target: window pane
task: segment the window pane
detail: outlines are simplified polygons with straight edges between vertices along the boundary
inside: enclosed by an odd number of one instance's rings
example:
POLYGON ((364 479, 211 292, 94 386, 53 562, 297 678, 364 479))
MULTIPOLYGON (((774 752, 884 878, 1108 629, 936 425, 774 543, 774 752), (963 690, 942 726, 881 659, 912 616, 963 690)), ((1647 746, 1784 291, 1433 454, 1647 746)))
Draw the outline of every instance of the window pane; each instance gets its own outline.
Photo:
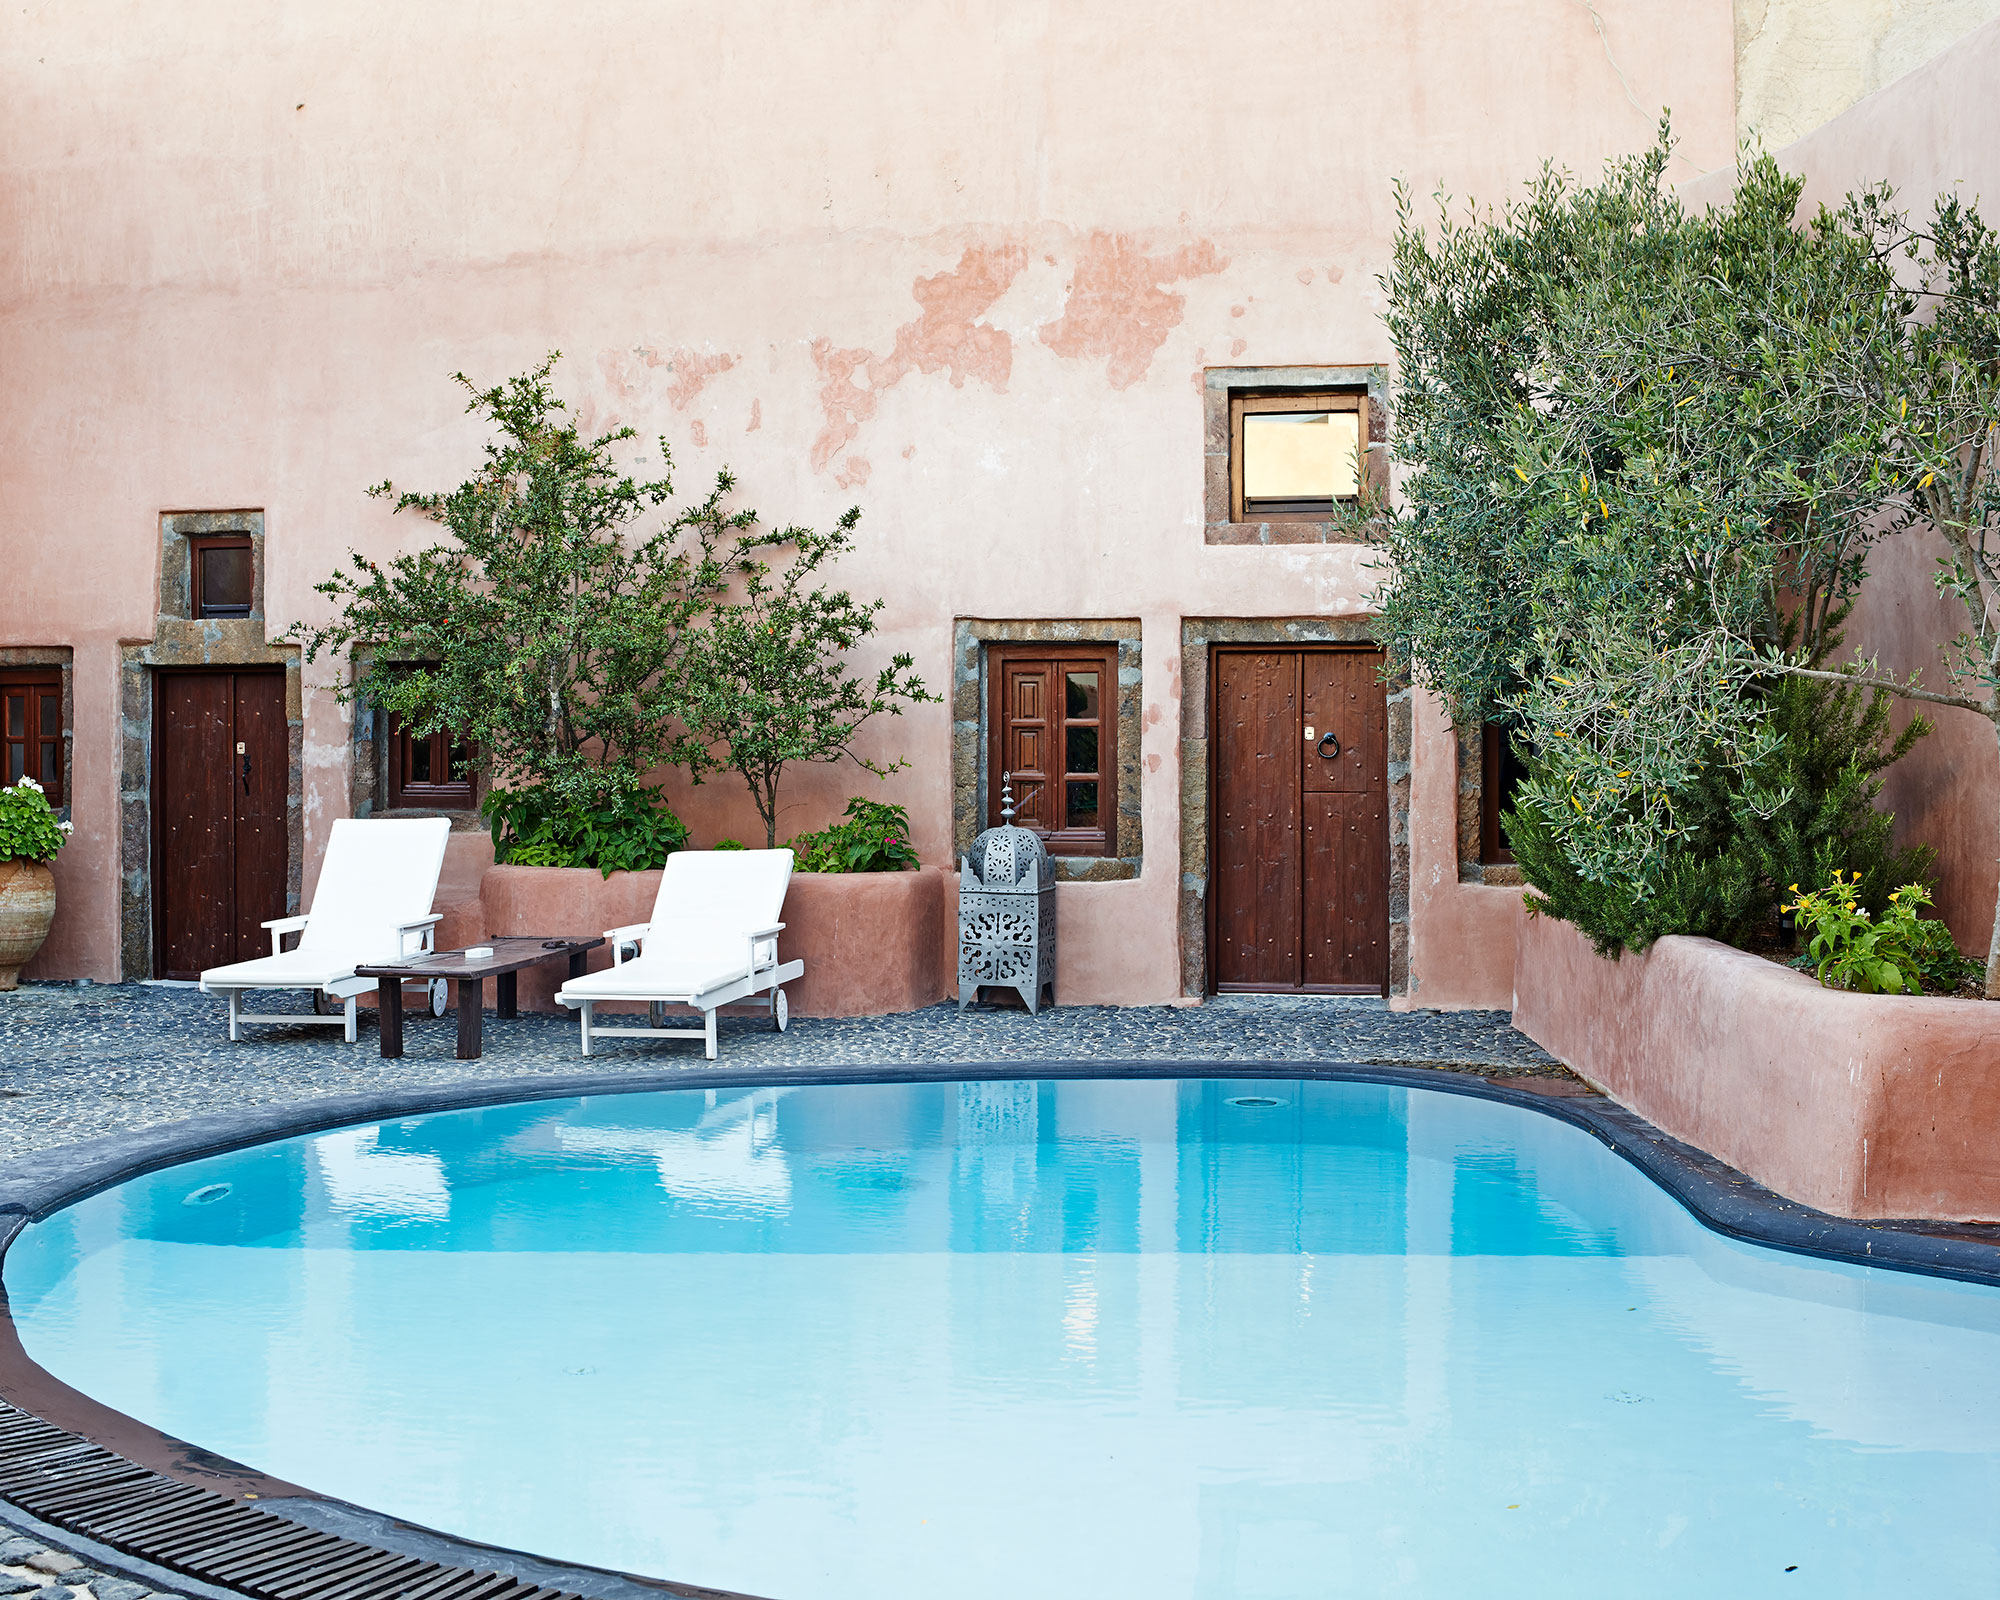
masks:
POLYGON ((1066 712, 1070 718, 1096 718, 1099 713, 1098 672, 1092 671, 1071 671, 1066 674, 1066 712))
POLYGON ((447 741, 448 759, 448 770, 442 781, 459 783, 468 782, 470 778, 470 756, 468 748, 454 736, 447 741))
POLYGON ((1066 771, 1074 773, 1096 773, 1098 769, 1098 729, 1094 726, 1071 726, 1066 731, 1066 771))
POLYGON ((1098 782, 1072 782, 1067 785, 1067 808, 1066 827, 1092 830, 1098 827, 1098 782))
POLYGON ((1354 496, 1357 491, 1359 412, 1246 413, 1243 417, 1243 496, 1249 500, 1329 500, 1354 496))
POLYGON ((432 743, 429 738, 411 737, 409 741, 410 751, 409 782, 417 784, 427 784, 432 782, 432 743))
POLYGON ((250 548, 246 546, 204 548, 200 557, 200 607, 203 611, 218 610, 248 610, 252 596, 252 565, 250 548))
POLYGON ((43 743, 41 747, 42 757, 40 781, 53 798, 58 790, 58 747, 52 743, 43 743))
POLYGON ((39 735, 44 738, 55 738, 60 730, 59 699, 55 694, 44 692, 41 697, 39 735))
POLYGON ((24 693, 10 693, 5 697, 7 716, 6 731, 8 738, 25 738, 25 722, 28 696, 24 693))
POLYGON ((17 781, 25 774, 25 744, 10 744, 7 748, 7 781, 9 785, 17 781))

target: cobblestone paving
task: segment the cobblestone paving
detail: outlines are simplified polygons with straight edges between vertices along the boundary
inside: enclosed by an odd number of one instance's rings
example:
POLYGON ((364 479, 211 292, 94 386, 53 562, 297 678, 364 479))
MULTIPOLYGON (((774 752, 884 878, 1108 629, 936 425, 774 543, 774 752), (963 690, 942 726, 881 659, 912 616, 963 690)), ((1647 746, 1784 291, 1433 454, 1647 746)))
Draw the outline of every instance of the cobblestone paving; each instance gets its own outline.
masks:
MULTIPOLYGON (((159 1593, 145 1584, 96 1571, 72 1554, 45 1546, 40 1540, 0 1522, 0 1597, 30 1597, 34 1600, 144 1600, 159 1593)), ((161 1600, 182 1600, 177 1594, 161 1600)))
MULTIPOLYGON (((255 1028, 237 1045, 227 1041, 222 1001, 189 988, 132 984, 112 986, 28 985, 0 996, 0 1163, 26 1153, 217 1110, 301 1101, 377 1087, 421 1087, 500 1077, 546 1078, 588 1072, 659 1071, 679 1062, 705 1065, 696 1041, 603 1040, 588 1063, 579 1054, 577 1024, 568 1014, 486 1019, 483 1060, 454 1060, 454 1021, 415 1017, 406 1025, 406 1056, 382 1061, 372 1015, 364 1011, 360 1040, 350 1048, 334 1028, 255 1028)), ((795 1020, 783 1036, 767 1020, 723 1018, 719 1067, 755 1070, 882 1063, 1042 1060, 1320 1061, 1440 1067, 1500 1076, 1564 1072, 1499 1012, 1390 1012, 1381 1002, 1338 998, 1229 996, 1198 1007, 1058 1007, 1035 1018, 1017 1010, 940 1006, 887 1017, 795 1020)), ((266 997, 264 1009, 291 1009, 296 996, 266 997)))

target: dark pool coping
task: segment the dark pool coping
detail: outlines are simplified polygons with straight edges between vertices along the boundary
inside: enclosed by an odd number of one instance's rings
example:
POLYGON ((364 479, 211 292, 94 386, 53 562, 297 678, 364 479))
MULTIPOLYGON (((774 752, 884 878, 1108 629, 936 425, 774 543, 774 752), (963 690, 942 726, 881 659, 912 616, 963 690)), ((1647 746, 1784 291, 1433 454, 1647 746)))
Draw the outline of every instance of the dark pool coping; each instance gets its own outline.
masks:
MULTIPOLYGON (((488 1080, 358 1093, 299 1103, 219 1112, 31 1154, 0 1168, 0 1259, 23 1226, 112 1186, 162 1168, 287 1137, 433 1112, 604 1095, 686 1090, 968 1081, 1130 1079, 1213 1079, 1353 1082, 1458 1094, 1537 1112, 1583 1130, 1638 1169, 1709 1229, 1734 1239, 1816 1258, 2000 1286, 2000 1226, 1845 1220, 1786 1199, 1575 1080, 1550 1076, 1487 1076, 1457 1068, 1391 1066, 1363 1062, 1026 1060, 982 1063, 886 1064, 795 1071, 706 1067, 488 1080)), ((659 1595, 722 1596, 722 1591, 561 1562, 461 1539, 315 1493, 200 1449, 104 1406, 45 1372, 23 1350, 0 1289, 0 1397, 157 1474, 255 1502, 259 1510, 389 1551, 506 1573, 593 1600, 658 1600, 659 1595)), ((176 1575, 134 1554, 88 1549, 93 1560, 147 1577, 176 1575)), ((46 1533, 87 1547, 91 1542, 57 1526, 46 1533)), ((214 1595, 220 1591, 181 1579, 182 1592, 214 1595)), ((29 1516, 0 1499, 0 1517, 29 1516)))

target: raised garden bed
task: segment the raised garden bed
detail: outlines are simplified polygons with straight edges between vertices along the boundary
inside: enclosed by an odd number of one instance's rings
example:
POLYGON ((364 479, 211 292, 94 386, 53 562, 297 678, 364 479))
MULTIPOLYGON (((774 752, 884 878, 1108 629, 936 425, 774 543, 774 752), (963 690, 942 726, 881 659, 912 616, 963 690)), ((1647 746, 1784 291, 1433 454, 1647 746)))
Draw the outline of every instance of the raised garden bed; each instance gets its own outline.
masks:
MULTIPOLYGON (((903 873, 794 874, 786 896, 781 954, 806 963, 804 977, 785 988, 793 1015, 829 1017, 875 1015, 914 1010, 946 998, 951 947, 946 928, 946 876, 938 867, 903 873)), ((649 918, 660 879, 660 872, 614 873, 607 879, 595 870, 495 865, 479 881, 480 935, 592 935, 649 918)), ((523 1009, 551 1011, 560 976, 538 969, 519 975, 519 1003, 523 1009)), ((609 951, 593 952, 591 970, 610 964, 609 951)))
POLYGON ((1569 923, 1520 913, 1516 929, 1514 1025, 1589 1081, 1672 1135, 1707 1151, 1785 1196, 1850 1219, 2000 1220, 2000 1004, 1979 1000, 1856 994, 1829 990, 1810 977, 1707 939, 1670 936, 1647 951, 1607 962, 1569 923))

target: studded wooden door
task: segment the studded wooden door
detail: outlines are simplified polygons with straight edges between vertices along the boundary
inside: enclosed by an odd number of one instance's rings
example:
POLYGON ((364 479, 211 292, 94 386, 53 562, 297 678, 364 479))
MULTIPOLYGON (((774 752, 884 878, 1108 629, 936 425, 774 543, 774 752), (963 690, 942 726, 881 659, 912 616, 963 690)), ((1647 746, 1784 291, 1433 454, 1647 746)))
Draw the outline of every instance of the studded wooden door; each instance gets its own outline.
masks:
POLYGON ((286 915, 288 748, 282 671, 162 671, 157 675, 153 789, 155 974, 166 978, 194 978, 207 968, 270 953, 270 940, 261 922, 286 915))
POLYGON ((1211 970, 1217 990, 1386 994, 1388 978, 1388 831, 1385 690, 1379 679, 1380 652, 1369 650, 1216 649, 1211 692, 1211 970))

